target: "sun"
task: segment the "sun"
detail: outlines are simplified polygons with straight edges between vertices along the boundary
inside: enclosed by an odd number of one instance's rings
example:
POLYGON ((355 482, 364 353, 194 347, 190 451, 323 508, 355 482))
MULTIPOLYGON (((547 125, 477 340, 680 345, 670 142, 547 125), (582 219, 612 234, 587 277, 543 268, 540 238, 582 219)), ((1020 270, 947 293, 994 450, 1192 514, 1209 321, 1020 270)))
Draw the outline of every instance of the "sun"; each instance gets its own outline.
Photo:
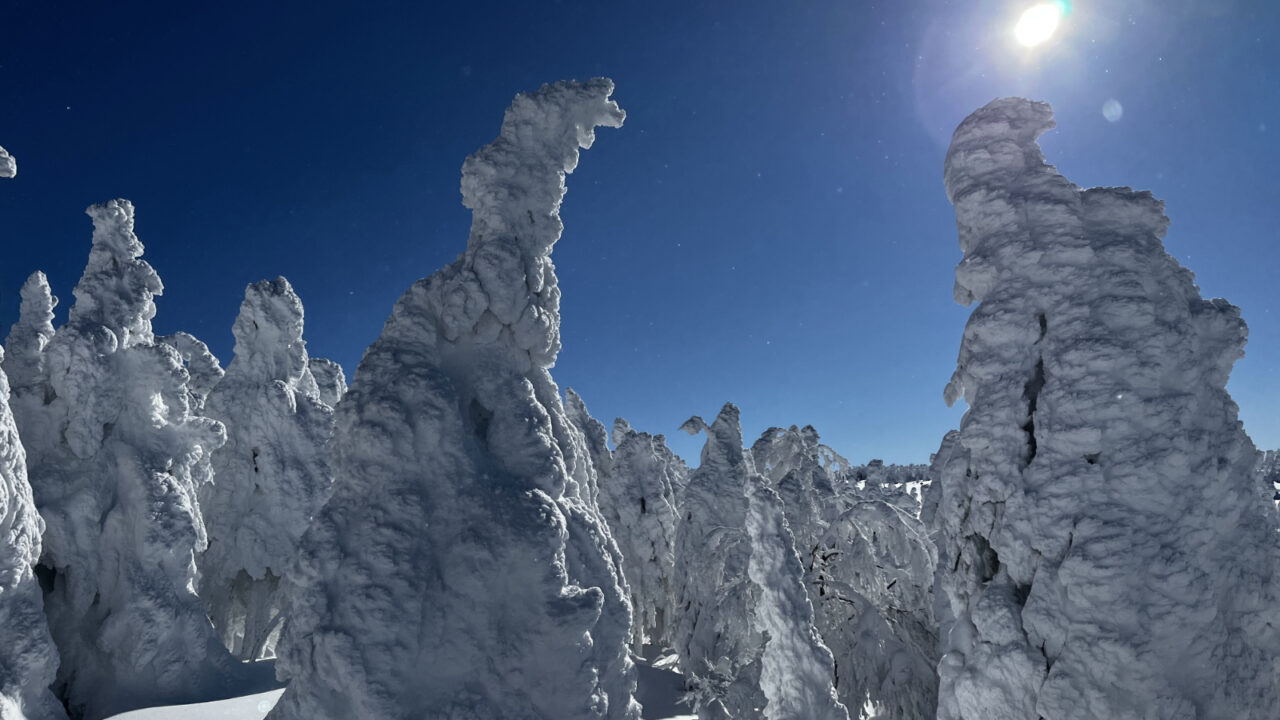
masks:
POLYGON ((1049 39, 1057 28, 1064 13, 1062 4, 1054 2, 1048 2, 1034 5, 1023 12, 1014 29, 1014 36, 1020 44, 1026 47, 1033 47, 1041 44, 1049 39))

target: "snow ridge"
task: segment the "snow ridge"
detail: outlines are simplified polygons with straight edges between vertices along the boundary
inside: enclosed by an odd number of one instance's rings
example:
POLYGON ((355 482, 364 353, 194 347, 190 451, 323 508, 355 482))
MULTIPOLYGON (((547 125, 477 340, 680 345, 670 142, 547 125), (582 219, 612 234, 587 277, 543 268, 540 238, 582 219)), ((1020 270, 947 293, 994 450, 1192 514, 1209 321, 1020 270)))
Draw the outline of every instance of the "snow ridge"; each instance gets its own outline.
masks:
POLYGON ((956 271, 956 300, 978 303, 965 330, 956 371, 944 394, 949 403, 964 395, 969 407, 957 436, 948 436, 936 458, 929 503, 940 552, 937 592, 946 654, 942 659, 939 718, 1280 718, 1280 615, 1275 508, 1254 473, 1255 451, 1224 388, 1233 362, 1241 355, 1247 332, 1237 308, 1222 300, 1202 300, 1191 274, 1164 251, 1160 239, 1168 225, 1161 203, 1148 193, 1122 188, 1079 189, 1046 164, 1035 138, 1054 124, 1048 104, 1002 98, 978 110, 958 127, 947 155, 944 179, 956 211, 963 260, 956 271))
POLYGON ((293 577, 293 614, 279 646, 278 670, 292 682, 270 716, 274 720, 325 718, 638 718, 634 672, 624 649, 631 619, 603 525, 584 499, 589 453, 583 436, 573 430, 548 370, 559 348, 559 292, 549 253, 562 228, 558 213, 565 177, 594 138, 594 125, 620 126, 625 115, 610 98, 612 81, 598 79, 582 83, 564 81, 515 98, 496 140, 470 157, 463 166, 462 193, 474 217, 467 249, 453 264, 412 286, 397 303, 378 340, 368 349, 337 411, 334 493, 303 540, 301 560, 293 577))

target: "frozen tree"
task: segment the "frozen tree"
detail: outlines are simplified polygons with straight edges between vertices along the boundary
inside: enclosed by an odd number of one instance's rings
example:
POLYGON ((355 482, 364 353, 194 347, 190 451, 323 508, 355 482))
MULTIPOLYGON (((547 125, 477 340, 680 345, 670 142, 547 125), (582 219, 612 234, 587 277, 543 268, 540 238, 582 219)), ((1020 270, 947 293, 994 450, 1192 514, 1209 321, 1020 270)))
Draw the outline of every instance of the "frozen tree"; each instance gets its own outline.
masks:
POLYGON ((1233 363, 1241 354, 1247 331, 1237 309, 1223 300, 1202 300, 1190 273, 1163 251, 1164 206, 1148 193, 1122 188, 1080 189, 1046 164, 1035 139, 1054 124, 1048 105, 1021 99, 996 100, 960 123, 947 154, 944 180, 956 211, 963 260, 956 271, 956 300, 978 304, 965 329, 955 373, 944 394, 950 403, 963 395, 969 406, 958 433, 938 452, 930 507, 940 549, 938 587, 945 655, 941 661, 940 718, 1144 718, 1280 718, 1280 607, 1275 509, 1253 470, 1255 451, 1224 388, 1233 363))
POLYGON ((766 700, 760 689, 761 655, 765 639, 752 618, 761 588, 752 582, 748 570, 752 549, 748 528, 747 484, 754 473, 750 457, 743 450, 738 407, 727 403, 711 426, 695 415, 681 427, 692 434, 705 431, 707 437, 698 468, 692 472, 678 504, 683 515, 677 528, 674 565, 676 616, 671 634, 673 647, 678 653, 699 717, 705 720, 758 718, 766 700))
POLYGON ((558 215, 566 174, 576 167, 579 149, 592 145, 595 125, 620 126, 625 115, 609 98, 613 83, 602 80, 557 84, 515 98, 496 140, 470 157, 463 166, 462 193, 474 217, 467 249, 452 265, 413 285, 397 303, 378 340, 368 349, 337 412, 334 493, 303 540, 293 610, 279 647, 278 670, 292 682, 271 715, 274 720, 301 718, 638 718, 633 671, 625 649, 630 618, 600 523, 583 499, 585 440, 573 431, 548 371, 559 350, 559 290, 549 254, 563 227, 558 215))
POLYGON ((608 445, 608 432, 603 424, 590 414, 581 396, 571 388, 566 388, 564 405, 566 418, 582 437, 584 448, 590 460, 590 464, 595 473, 594 479, 589 481, 584 489, 592 502, 598 505, 599 497, 599 486, 607 481, 612 471, 613 458, 608 445))
POLYGON ((26 472, 25 455, 8 403, 9 387, 5 373, 0 370, 0 720, 52 720, 65 717, 62 707, 49 689, 57 673, 58 656, 45 619, 41 592, 33 571, 41 550, 41 535, 44 525, 36 509, 26 472))
POLYGON ((0 178, 11 178, 16 177, 17 171, 16 159, 2 147, 0 147, 0 178))
POLYGON ((885 717, 908 719, 933 718, 936 707, 937 638, 932 611, 933 570, 936 554, 920 520, 911 496, 894 488, 896 481, 916 475, 875 461, 865 468, 853 468, 840 456, 819 442, 819 435, 812 427, 771 428, 751 447, 755 465, 777 489, 783 500, 788 523, 794 530, 816 626, 835 659, 836 690, 841 701, 862 718, 885 717))
POLYGON ((331 360, 323 358, 312 357, 308 358, 308 366, 318 388, 321 402, 331 407, 335 407, 347 390, 347 384, 345 374, 341 365, 331 360))
MULTIPOLYGON (((128 201, 117 200, 88 208, 94 223, 93 247, 67 323, 56 331, 45 349, 40 392, 45 401, 22 428, 28 447, 28 466, 36 503, 47 525, 41 562, 46 610, 61 659, 55 687, 74 715, 93 720, 138 707, 212 699, 236 687, 244 679, 239 666, 218 640, 195 592, 194 554, 204 546, 205 535, 197 503, 197 488, 211 479, 209 455, 226 440, 221 423, 191 414, 186 372, 176 349, 153 343, 154 298, 162 289, 158 275, 140 256, 144 250, 133 231, 133 207, 128 201)), ((42 308, 48 306, 46 291, 31 295, 42 308)))
MULTIPOLYGON (((7 342, 18 352, 8 357, 0 350, 4 370, 0 370, 0 720, 52 720, 66 716, 48 687, 54 680, 59 659, 42 610, 43 602, 33 571, 41 551, 41 535, 45 525, 37 512, 27 476, 25 452, 9 406, 10 390, 5 371, 17 366, 21 372, 36 372, 40 353, 48 337, 37 334, 43 326, 35 320, 35 313, 27 305, 30 297, 37 293, 37 285, 43 283, 47 296, 48 287, 42 274, 36 272, 25 284, 22 291, 24 309, 7 342)), ((0 147, 0 177, 15 177, 16 161, 0 147)))
POLYGON ((283 618, 278 584, 297 552, 300 539, 333 487, 333 478, 328 455, 334 428, 333 408, 321 401, 318 386, 311 374, 303 333, 303 305, 285 277, 250 284, 232 329, 235 339, 234 356, 222 379, 207 396, 206 413, 227 427, 227 443, 212 455, 215 482, 200 489, 200 502, 209 538, 208 548, 200 558, 200 592, 224 641, 240 659, 253 660, 262 656, 272 633, 283 618))
POLYGON ((11 328, 5 342, 4 370, 8 375, 13 394, 12 400, 13 412, 20 428, 26 427, 46 401, 44 390, 46 373, 45 364, 45 350, 54 333, 53 318, 57 300, 52 296, 47 279, 43 272, 37 271, 30 275, 21 288, 21 301, 18 319, 11 328))
POLYGON ((216 357, 204 342, 188 333, 180 331, 170 335, 156 337, 156 343, 168 345, 177 350, 189 375, 188 386, 193 412, 203 412, 205 401, 211 390, 220 382, 224 375, 224 371, 216 357))
POLYGON ((599 504, 625 559, 623 571, 631 592, 631 601, 634 614, 633 643, 640 650, 646 642, 666 641, 668 625, 674 617, 673 592, 675 530, 677 522, 674 487, 683 484, 688 472, 684 462, 667 447, 663 436, 636 431, 624 420, 617 419, 611 436, 615 445, 610 476, 601 483, 599 504))
POLYGON ((786 523, 781 499, 756 476, 757 481, 748 483, 749 508, 747 525, 752 551, 748 564, 748 575, 758 589, 759 597, 753 616, 757 632, 767 639, 761 657, 760 686, 767 701, 763 716, 771 720, 848 720, 847 708, 837 700, 833 684, 834 670, 832 654, 815 630, 813 610, 807 595, 802 566, 794 548, 792 535, 786 523))

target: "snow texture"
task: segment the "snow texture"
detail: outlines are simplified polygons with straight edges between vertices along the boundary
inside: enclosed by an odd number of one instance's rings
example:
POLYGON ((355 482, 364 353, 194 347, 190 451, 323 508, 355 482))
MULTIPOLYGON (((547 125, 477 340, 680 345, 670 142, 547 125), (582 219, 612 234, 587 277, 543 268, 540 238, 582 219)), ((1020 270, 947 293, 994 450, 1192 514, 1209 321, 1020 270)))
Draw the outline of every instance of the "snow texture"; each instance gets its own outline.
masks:
POLYGON ((752 547, 747 573, 759 591, 758 604, 753 615, 756 629, 766 640, 761 659, 760 685, 767 702, 763 715, 770 720, 848 720, 847 708, 837 700, 833 684, 834 674, 833 657, 814 627, 814 617, 805 586, 803 568, 794 548, 793 536, 786 524, 782 501, 774 491, 758 482, 748 484, 749 507, 747 528, 752 547))
POLYGON ((212 353, 204 342, 186 332, 180 331, 171 335, 156 337, 156 343, 168 345, 177 350, 188 373, 188 387, 191 397, 192 411, 197 412, 203 411, 206 398, 212 389, 220 382, 224 375, 224 371, 217 357, 212 353))
POLYGON ((6 374, 0 370, 0 720, 53 720, 66 717, 62 707, 48 688, 54 681, 58 665, 58 656, 44 616, 42 595, 33 571, 41 551, 41 535, 45 526, 37 511, 27 475, 25 454, 9 404, 10 391, 6 374))
POLYGON ((1191 274, 1164 251, 1160 239, 1169 224, 1159 200, 1128 188, 1080 189, 1046 164, 1035 138, 1054 125, 1048 105, 1021 99, 995 100, 960 123, 947 154, 944 179, 956 212, 963 259, 957 269, 955 295, 960 303, 978 302, 964 333, 956 371, 944 394, 949 403, 963 396, 969 406, 958 434, 947 438, 936 457, 931 519, 939 546, 938 601, 943 637, 939 718, 1036 718, 1273 719, 1280 716, 1280 606, 1275 508, 1254 471, 1255 453, 1225 387, 1233 362, 1241 356, 1247 330, 1237 308, 1222 300, 1202 300, 1191 274))
POLYGON ((836 687, 840 700, 860 718, 933 718, 936 711, 937 636, 932 609, 932 585, 936 553, 918 517, 918 506, 907 487, 918 482, 919 468, 885 465, 879 461, 855 468, 820 441, 813 427, 769 428, 751 448, 755 464, 779 493, 804 567, 806 587, 821 637, 835 658, 836 687))
POLYGON ((635 673, 626 652, 630 615, 603 525, 585 499, 590 457, 584 437, 571 426, 549 372, 559 348, 559 291, 549 253, 563 229, 558 214, 565 178, 594 139, 594 126, 620 127, 625 115, 610 98, 610 80, 553 84, 515 98, 496 140, 470 157, 463 166, 462 197, 474 216, 467 250, 451 265, 412 286, 398 302, 375 343, 368 349, 337 412, 334 493, 304 538, 293 590, 294 610, 279 647, 278 670, 292 682, 270 716, 274 720, 325 718, 497 718, 523 719, 636 718, 635 673))
POLYGON ((6 340, 3 367, 8 376, 13 393, 14 412, 20 426, 28 413, 26 407, 39 408, 45 404, 43 385, 45 374, 45 349, 54 334, 53 320, 57 299, 52 296, 49 284, 43 272, 37 271, 30 275, 21 288, 21 301, 18 319, 11 328, 6 340))
POLYGON ((208 549, 200 556, 200 592, 224 641, 242 660, 257 660, 266 649, 269 636, 283 618, 278 583, 295 556, 303 533, 332 490, 333 478, 328 451, 334 430, 334 409, 322 401, 320 390, 312 375, 303 337, 304 317, 302 302, 284 277, 250 284, 233 327, 235 354, 223 378, 207 396, 206 413, 227 427, 227 443, 212 455, 215 482, 200 489, 200 502, 209 537, 208 549))
POLYGON ((347 390, 347 383, 345 374, 341 365, 331 360, 323 358, 309 357, 308 364, 310 371, 317 385, 321 402, 330 407, 335 407, 347 390))
POLYGON ((688 470, 684 462, 667 447, 663 436, 636 431, 624 420, 617 419, 611 435, 615 446, 609 478, 601 483, 599 504, 625 559, 623 571, 630 589, 634 615, 633 642, 638 649, 647 643, 661 644, 667 640, 667 628, 675 614, 673 589, 675 528, 678 521, 674 488, 684 485, 688 470))
POLYGON ((681 427, 690 434, 707 433, 699 467, 693 471, 678 503, 683 515, 676 534, 675 567, 677 615, 672 632, 673 646, 679 656, 700 719, 708 720, 759 718, 766 700, 760 688, 761 656, 765 639, 752 618, 760 591, 747 572, 753 547, 747 529, 749 509, 747 484, 755 473, 750 457, 743 451, 739 409, 731 403, 725 405, 711 426, 695 415, 681 427))
MULTIPOLYGON (((94 223, 93 245, 67 324, 57 330, 44 349, 43 375, 33 393, 44 400, 18 421, 27 445, 29 471, 36 502, 46 526, 40 570, 50 627, 62 659, 55 689, 74 714, 92 720, 137 707, 216 698, 242 686, 239 666, 220 644, 195 593, 195 554, 206 542, 197 502, 197 488, 211 479, 210 453, 226 440, 221 423, 191 414, 186 372, 176 349, 152 343, 151 320, 162 283, 152 268, 140 258, 143 248, 133 231, 133 207, 128 201, 117 200, 88 208, 94 223)), ((42 335, 49 302, 46 284, 37 280, 28 296, 27 347, 42 335)))
POLYGON ((17 176, 17 168, 16 159, 2 147, 0 147, 0 178, 12 178, 17 176))

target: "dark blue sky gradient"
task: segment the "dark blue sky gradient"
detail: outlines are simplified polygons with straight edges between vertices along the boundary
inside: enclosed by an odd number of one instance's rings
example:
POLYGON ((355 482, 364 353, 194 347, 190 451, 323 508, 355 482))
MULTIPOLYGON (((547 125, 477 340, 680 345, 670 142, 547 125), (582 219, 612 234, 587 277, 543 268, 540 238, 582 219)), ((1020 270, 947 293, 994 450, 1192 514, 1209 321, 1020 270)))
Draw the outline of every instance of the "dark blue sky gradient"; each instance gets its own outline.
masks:
MULTIPOLYGON (((940 174, 949 133, 966 114, 998 95, 1020 94, 1053 102, 1061 127, 1042 138, 1048 158, 1079 185, 1114 184, 1150 189, 1167 203, 1173 223, 1165 245, 1196 274, 1206 295, 1222 295, 1243 308, 1252 339, 1230 385, 1248 429, 1260 447, 1280 447, 1280 306, 1276 306, 1280 201, 1272 169, 1280 165, 1280 9, 1271 2, 1078 1, 1051 44, 1030 52, 1014 46, 1010 29, 1026 3, 978 2, 312 3, 75 3, 9 2, 0 13, 0 143, 19 159, 19 177, 0 186, 0 333, 16 318, 19 286, 30 270, 46 270, 65 311, 90 246, 86 205, 120 195, 136 203, 138 233, 166 286, 155 323, 158 333, 184 329, 207 341, 224 363, 231 359, 231 327, 246 283, 284 274, 304 299, 309 350, 353 370, 401 291, 462 252, 470 219, 457 190, 462 159, 494 137, 512 95, 561 78, 612 77, 629 119, 622 130, 603 130, 568 183, 564 236, 554 255, 563 288, 564 346, 555 378, 579 390, 596 416, 671 435, 691 413, 712 416, 727 399, 742 406, 748 445, 766 426, 813 423, 833 447, 855 460, 924 461, 961 415, 941 402, 969 310, 951 301, 953 270, 960 254, 940 174), (1108 123, 1100 109, 1111 98, 1123 104, 1123 118, 1108 123)), ((695 462, 700 441, 680 436, 673 445, 695 462)))

